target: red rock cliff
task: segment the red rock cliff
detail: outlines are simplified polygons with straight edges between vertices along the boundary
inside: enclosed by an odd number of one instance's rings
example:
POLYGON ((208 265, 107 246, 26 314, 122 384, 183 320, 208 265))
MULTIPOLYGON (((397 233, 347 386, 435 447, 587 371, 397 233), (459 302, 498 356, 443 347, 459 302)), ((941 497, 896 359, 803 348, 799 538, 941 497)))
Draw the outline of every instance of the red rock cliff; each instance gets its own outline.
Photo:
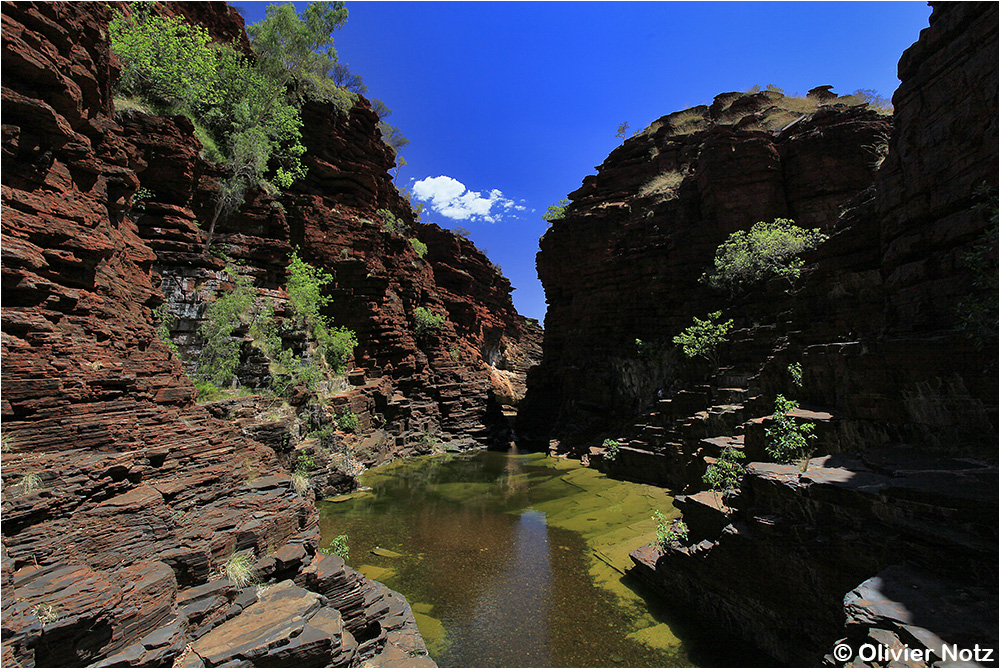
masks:
MULTIPOLYGON (((125 665, 241 662, 250 665, 340 666, 404 655, 419 663, 426 654, 405 600, 318 551, 318 517, 311 492, 296 493, 281 453, 257 441, 288 443, 287 425, 224 420, 228 407, 199 407, 184 365, 156 334, 153 309, 165 302, 179 319, 172 336, 182 350, 197 354, 195 330, 207 302, 222 288, 221 262, 201 251, 220 170, 204 160, 187 118, 114 113, 111 93, 118 66, 108 46, 107 23, 113 10, 104 3, 3 3, 2 415, 3 419, 3 665, 74 666, 98 662, 125 665), (236 552, 249 552, 268 590, 227 579, 226 564, 236 552), (140 183, 149 193, 140 210, 132 201, 140 183)), ((371 461, 415 451, 425 431, 471 444, 508 439, 501 406, 511 398, 503 367, 523 378, 537 333, 510 306, 510 286, 471 244, 433 226, 417 224, 386 173, 393 158, 377 134, 375 116, 363 101, 345 114, 315 105, 306 107, 309 178, 279 202, 257 192, 239 214, 220 225, 219 239, 281 311, 289 249, 297 243, 308 260, 325 266, 335 274, 333 318, 357 330, 361 342, 349 389, 334 399, 362 415, 362 439, 371 439, 371 461), (412 334, 412 310, 419 304, 448 315, 447 325, 435 336, 419 342, 412 334), (422 260, 405 236, 388 233, 376 217, 377 208, 395 212, 430 249, 422 260)), ((214 36, 247 44, 240 17, 222 3, 161 5, 207 25, 214 36)), ((240 378, 260 373, 250 348, 240 378)))

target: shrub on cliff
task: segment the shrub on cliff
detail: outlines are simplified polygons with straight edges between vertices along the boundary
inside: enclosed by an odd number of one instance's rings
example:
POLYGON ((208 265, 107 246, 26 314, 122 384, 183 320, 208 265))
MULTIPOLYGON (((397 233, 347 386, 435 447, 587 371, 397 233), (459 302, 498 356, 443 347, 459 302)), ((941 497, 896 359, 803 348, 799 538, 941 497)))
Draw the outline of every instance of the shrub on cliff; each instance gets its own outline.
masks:
POLYGON ((415 334, 419 337, 425 336, 436 332, 442 328, 445 320, 444 316, 440 314, 436 314, 425 307, 417 307, 414 311, 415 334))
POLYGON ((542 214, 542 219, 550 223, 565 217, 565 210, 571 202, 565 198, 554 204, 549 206, 544 214, 542 214))
POLYGON ((703 483, 718 496, 719 493, 725 493, 737 488, 745 472, 745 468, 741 461, 745 458, 746 454, 728 445, 722 452, 716 463, 708 467, 702 478, 703 483))
POLYGON ((673 543, 687 540, 688 536, 688 528, 682 519, 678 518, 670 521, 658 510, 654 510, 654 514, 653 519, 657 521, 656 534, 656 544, 661 550, 665 550, 673 543))
POLYGON ((251 278, 240 274, 237 266, 230 264, 224 270, 234 285, 230 291, 222 293, 206 309, 204 319, 197 332, 204 342, 198 361, 197 377, 200 381, 207 382, 219 387, 231 385, 240 361, 240 351, 243 339, 232 336, 237 328, 241 326, 254 300, 256 294, 251 278))
POLYGON ((773 277, 784 277, 793 283, 798 277, 804 262, 798 255, 805 251, 816 247, 829 236, 816 229, 808 230, 795 226, 793 221, 779 218, 770 223, 762 222, 755 223, 749 231, 743 230, 734 232, 717 248, 714 262, 715 270, 713 274, 705 273, 700 280, 716 288, 726 290, 734 296, 773 277))
POLYGON ((709 314, 704 320, 697 317, 693 318, 694 324, 672 339, 675 344, 682 347, 684 355, 689 358, 701 357, 709 361, 713 367, 718 367, 718 348, 726 339, 733 326, 733 319, 723 322, 715 322, 721 318, 722 312, 718 311, 709 314))
POLYGON ((285 79, 248 60, 228 44, 212 44, 206 29, 187 23, 182 17, 165 17, 155 14, 151 3, 132 3, 128 14, 119 10, 109 25, 112 47, 122 63, 122 73, 118 86, 119 93, 140 98, 158 110, 187 115, 195 124, 196 132, 208 149, 223 157, 230 173, 225 181, 219 201, 222 208, 237 206, 248 188, 258 184, 273 184, 284 189, 305 173, 299 158, 304 150, 299 142, 301 121, 298 111, 285 97, 285 79))
POLYGON ((765 430, 767 442, 766 447, 766 452, 778 462, 789 463, 799 458, 803 459, 807 466, 810 450, 809 443, 817 437, 812 433, 815 426, 811 423, 799 423, 789 414, 799 407, 795 400, 786 399, 783 395, 778 395, 775 400, 774 411, 772 418, 772 425, 765 430))
POLYGON ((289 278, 286 288, 296 321, 308 331, 315 339, 319 353, 336 373, 342 371, 351 357, 358 342, 354 332, 344 327, 333 327, 319 309, 328 305, 332 298, 322 294, 323 288, 334 280, 331 274, 304 261, 293 251, 289 266, 289 278))
POLYGON ((409 241, 415 252, 422 258, 426 255, 428 249, 427 245, 416 238, 410 238, 409 241))
POLYGON ((205 246, 208 250, 217 221, 237 210, 251 188, 284 189, 303 176, 300 105, 307 96, 336 102, 341 109, 353 105, 354 95, 338 87, 328 76, 337 62, 331 34, 345 22, 348 14, 342 2, 313 2, 297 15, 293 4, 268 7, 265 20, 247 28, 256 56, 252 62, 228 44, 212 44, 206 30, 179 17, 162 17, 155 13, 154 3, 130 3, 128 11, 118 11, 109 25, 112 47, 123 64, 118 91, 127 96, 137 96, 157 110, 189 115, 209 157, 221 158, 228 173, 221 183, 205 246))

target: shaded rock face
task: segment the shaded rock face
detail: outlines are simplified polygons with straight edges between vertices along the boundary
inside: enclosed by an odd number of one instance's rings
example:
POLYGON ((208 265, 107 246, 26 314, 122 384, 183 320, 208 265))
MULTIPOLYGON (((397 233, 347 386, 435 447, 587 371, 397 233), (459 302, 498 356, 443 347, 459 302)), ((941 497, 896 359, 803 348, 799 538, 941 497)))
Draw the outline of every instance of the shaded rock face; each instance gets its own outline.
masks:
POLYGON ((775 93, 725 94, 708 107, 668 115, 615 151, 543 239, 538 261, 549 302, 543 364, 531 373, 519 431, 535 447, 579 453, 614 475, 673 487, 691 533, 686 541, 634 551, 635 570, 683 610, 725 626, 788 664, 816 665, 841 636, 854 648, 868 642, 891 648, 902 642, 928 650, 926 665, 941 659, 941 643, 996 645, 996 628, 956 631, 955 619, 997 610, 997 389, 995 310, 992 330, 970 331, 956 307, 969 299, 985 304, 995 287, 979 285, 965 259, 992 238, 995 275, 995 199, 980 188, 997 184, 997 8, 991 4, 936 4, 929 27, 903 56, 887 155, 876 172, 864 149, 889 128, 884 120, 861 108, 837 109, 828 91, 814 90, 825 102, 813 115, 768 135, 756 130, 763 98, 780 102, 775 93), (777 278, 733 301, 702 286, 697 278, 710 267, 714 248, 730 232, 776 215, 826 229, 831 237, 808 255, 796 285, 777 278), (767 432, 778 393, 801 402, 793 418, 816 425, 810 460, 798 464, 774 464, 767 432), (696 317, 718 309, 736 324, 715 368, 683 360, 669 341, 696 317), (931 616, 921 598, 901 597, 908 585, 883 588, 876 602, 848 593, 874 578, 964 594, 931 616), (727 447, 743 453, 749 466, 736 492, 714 494, 702 478, 727 447), (754 112, 726 128, 709 123, 729 106, 754 112), (622 445, 613 462, 599 458, 605 436, 622 445), (657 162, 668 147, 678 152, 663 174, 657 162), (667 345, 639 354, 633 340, 667 345), (917 618, 887 614, 912 605, 917 618), (802 365, 798 384, 788 367, 802 365))
MULTIPOLYGON (((185 365, 157 335, 153 310, 164 303, 179 318, 172 338, 182 353, 196 355, 200 344, 194 334, 207 302, 227 287, 221 260, 202 254, 205 237, 198 224, 209 219, 222 171, 204 161, 187 118, 114 114, 111 90, 119 68, 109 49, 107 27, 113 9, 102 3, 3 3, 3 304, 2 325, 3 421, 3 665, 205 666, 220 663, 311 666, 430 662, 404 599, 317 551, 320 529, 312 492, 296 493, 288 469, 289 452, 300 437, 300 417, 281 414, 261 421, 259 406, 197 406, 185 365), (263 588, 229 580, 225 567, 236 552, 249 552, 263 588), (137 207, 132 198, 141 185, 148 192, 137 207)), ((357 408, 372 443, 373 461, 415 452, 416 435, 429 431, 473 445, 510 439, 501 406, 515 400, 495 378, 508 371, 523 378, 542 334, 512 310, 509 285, 471 244, 433 226, 417 224, 386 173, 393 157, 377 135, 375 114, 362 102, 345 115, 311 105, 304 113, 319 135, 310 138, 310 177, 280 203, 259 192, 218 230, 222 247, 244 266, 279 314, 286 313, 284 286, 289 249, 297 243, 305 259, 326 265, 337 278, 331 316, 358 331, 362 343, 345 392, 333 403, 357 408), (448 314, 448 324, 433 337, 419 342, 412 334, 412 309, 419 303, 448 314), (407 239, 371 221, 380 207, 396 212, 431 249, 422 261, 407 239)), ((240 17, 222 3, 163 5, 207 25, 213 35, 247 44, 240 17)), ((264 385, 266 374, 247 345, 240 377, 264 385)), ((313 485, 319 491, 338 489, 348 477, 333 465, 313 485)))
MULTIPOLYGON (((528 395, 519 417, 519 431, 525 442, 542 449, 554 438, 570 449, 630 419, 663 392, 675 389, 682 371, 673 356, 638 356, 636 338, 659 349, 672 348, 671 338, 692 323, 690 319, 726 307, 724 297, 697 281, 711 267, 716 247, 732 232, 775 217, 793 218, 800 226, 833 229, 842 205, 872 183, 874 157, 867 148, 890 130, 887 116, 862 106, 848 106, 820 90, 803 99, 790 99, 777 92, 766 91, 754 94, 723 94, 712 104, 665 116, 615 150, 571 197, 565 218, 555 222, 541 239, 537 265, 548 303, 543 361, 530 375, 528 395)), ((740 304, 740 312, 749 316, 749 307, 740 304)))

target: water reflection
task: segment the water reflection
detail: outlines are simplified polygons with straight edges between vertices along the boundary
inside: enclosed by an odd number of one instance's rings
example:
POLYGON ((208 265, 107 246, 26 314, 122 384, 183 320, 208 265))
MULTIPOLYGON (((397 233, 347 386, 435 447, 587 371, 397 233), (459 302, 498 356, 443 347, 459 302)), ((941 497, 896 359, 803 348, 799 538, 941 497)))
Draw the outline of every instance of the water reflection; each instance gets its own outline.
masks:
POLYGON ((550 666, 552 661, 547 632, 550 619, 552 576, 547 527, 544 514, 530 510, 521 514, 514 529, 512 549, 513 559, 507 569, 495 575, 477 597, 470 616, 448 629, 449 649, 441 658, 442 664, 468 666, 466 662, 485 667, 518 666, 550 666), (464 649, 479 648, 482 652, 471 654, 464 649))
POLYGON ((442 666, 660 666, 764 664, 767 658, 747 653, 745 646, 689 623, 672 621, 659 609, 657 596, 646 600, 641 587, 621 575, 630 565, 627 552, 653 539, 652 509, 672 509, 666 490, 609 479, 593 470, 542 455, 514 455, 486 452, 402 461, 364 474, 361 484, 372 487, 372 493, 341 503, 320 503, 321 529, 325 542, 342 532, 350 535, 351 566, 403 593, 411 603, 432 656, 442 666))

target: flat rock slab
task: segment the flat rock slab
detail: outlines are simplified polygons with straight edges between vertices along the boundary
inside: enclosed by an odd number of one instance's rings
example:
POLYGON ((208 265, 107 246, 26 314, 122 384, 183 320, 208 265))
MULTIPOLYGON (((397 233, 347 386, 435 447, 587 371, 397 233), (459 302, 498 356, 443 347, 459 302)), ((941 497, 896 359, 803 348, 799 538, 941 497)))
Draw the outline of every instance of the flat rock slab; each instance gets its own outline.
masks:
MULTIPOLYGON (((210 665, 217 665, 236 660, 255 661, 267 657, 288 655, 289 646, 298 644, 305 631, 311 631, 303 637, 311 644, 316 642, 316 634, 309 620, 322 609, 323 598, 319 595, 294 585, 291 581, 285 581, 269 589, 261 595, 260 599, 239 615, 216 628, 193 644, 192 651, 210 665)), ((331 636, 333 631, 329 629, 331 621, 324 619, 321 629, 331 636)))
POLYGON ((888 630, 911 647, 925 647, 942 659, 944 643, 955 644, 962 648, 972 648, 976 645, 997 649, 997 629, 996 625, 997 593, 995 588, 991 590, 939 577, 908 566, 892 566, 865 581, 845 596, 844 604, 848 628, 862 628, 888 630))

